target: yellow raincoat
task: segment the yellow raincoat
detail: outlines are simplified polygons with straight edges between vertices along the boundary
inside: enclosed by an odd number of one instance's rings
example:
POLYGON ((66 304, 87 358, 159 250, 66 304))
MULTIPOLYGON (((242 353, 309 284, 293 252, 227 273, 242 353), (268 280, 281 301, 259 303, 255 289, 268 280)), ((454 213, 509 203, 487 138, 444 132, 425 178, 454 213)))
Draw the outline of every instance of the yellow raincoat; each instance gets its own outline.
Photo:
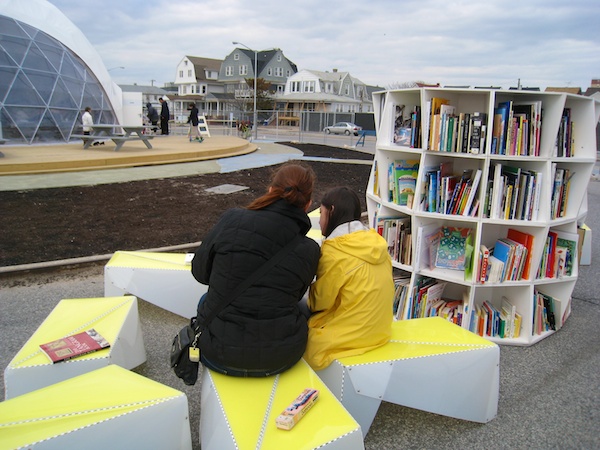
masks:
POLYGON ((391 260, 387 250, 387 243, 375 230, 365 228, 360 222, 356 221, 340 225, 323 243, 317 273, 317 279, 310 288, 308 306, 313 313, 308 321, 309 329, 308 342, 304 358, 314 370, 322 370, 337 358, 362 354, 387 343, 391 334, 391 324, 393 319, 392 308, 394 289, 391 260))

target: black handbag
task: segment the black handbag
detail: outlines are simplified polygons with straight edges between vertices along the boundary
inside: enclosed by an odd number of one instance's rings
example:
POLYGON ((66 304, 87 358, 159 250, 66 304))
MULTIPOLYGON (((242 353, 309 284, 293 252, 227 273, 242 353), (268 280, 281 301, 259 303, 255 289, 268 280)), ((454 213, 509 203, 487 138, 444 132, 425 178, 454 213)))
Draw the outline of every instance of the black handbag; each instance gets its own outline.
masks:
MULTIPOLYGON (((170 365, 177 377, 181 378, 186 385, 194 385, 197 380, 199 368, 200 356, 199 340, 202 330, 197 321, 197 317, 193 317, 188 325, 182 328, 173 340, 170 355, 170 365)), ((227 298, 223 304, 213 309, 205 321, 204 328, 206 328, 213 318, 236 298, 245 290, 264 275, 288 253, 295 247, 302 237, 299 235, 291 241, 285 246, 275 255, 258 269, 249 277, 237 286, 235 291, 227 298)))
POLYGON ((170 356, 171 367, 174 371, 177 377, 181 378, 186 385, 195 385, 198 375, 200 354, 198 344, 200 333, 198 329, 195 317, 190 320, 190 324, 182 328, 173 340, 170 356))

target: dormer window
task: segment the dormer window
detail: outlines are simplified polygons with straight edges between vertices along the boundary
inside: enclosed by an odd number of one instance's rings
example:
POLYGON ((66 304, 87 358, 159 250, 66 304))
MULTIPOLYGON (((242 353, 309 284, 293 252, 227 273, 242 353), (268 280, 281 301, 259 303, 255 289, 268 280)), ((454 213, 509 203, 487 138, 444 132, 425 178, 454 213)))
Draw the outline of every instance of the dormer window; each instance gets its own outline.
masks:
POLYGON ((239 60, 239 55, 240 54, 236 53, 234 55, 234 60, 237 60, 235 61, 239 60))

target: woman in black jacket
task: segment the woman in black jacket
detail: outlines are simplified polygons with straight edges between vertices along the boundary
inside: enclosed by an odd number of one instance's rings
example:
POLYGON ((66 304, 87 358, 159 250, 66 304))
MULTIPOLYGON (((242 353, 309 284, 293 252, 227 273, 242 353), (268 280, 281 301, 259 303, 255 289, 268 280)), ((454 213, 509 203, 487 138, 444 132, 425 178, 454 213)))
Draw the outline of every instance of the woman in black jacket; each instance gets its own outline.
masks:
POLYGON ((199 136, 199 131, 198 127, 199 121, 199 116, 198 118, 199 111, 195 104, 196 103, 191 103, 190 108, 190 114, 187 123, 191 124, 190 125, 189 140, 190 142, 195 141, 202 142, 203 138, 199 136))
POLYGON ((198 321, 203 330, 200 340, 202 363, 208 368, 233 376, 266 376, 282 372, 291 367, 302 357, 307 341, 307 322, 298 305, 315 275, 321 250, 315 241, 305 236, 312 225, 306 213, 310 207, 315 175, 310 167, 296 163, 289 163, 280 167, 273 175, 268 191, 244 209, 236 208, 226 211, 195 253, 192 263, 192 274, 201 284, 208 284, 208 291, 198 306, 198 321), (206 328, 204 321, 213 308, 218 308, 239 284, 298 235, 302 236, 295 248, 265 275, 219 312, 206 328))

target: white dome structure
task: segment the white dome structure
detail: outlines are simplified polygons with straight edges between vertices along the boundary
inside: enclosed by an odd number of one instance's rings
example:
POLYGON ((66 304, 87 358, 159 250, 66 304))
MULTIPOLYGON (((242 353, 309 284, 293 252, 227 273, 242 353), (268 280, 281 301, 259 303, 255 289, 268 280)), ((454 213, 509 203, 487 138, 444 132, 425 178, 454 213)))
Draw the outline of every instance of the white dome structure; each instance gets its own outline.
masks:
POLYGON ((80 133, 81 114, 86 106, 91 106, 95 123, 121 123, 122 113, 122 90, 113 82, 99 55, 80 30, 53 5, 44 0, 0 0, 0 138, 8 139, 12 143, 34 143, 68 141, 71 135, 80 133))

